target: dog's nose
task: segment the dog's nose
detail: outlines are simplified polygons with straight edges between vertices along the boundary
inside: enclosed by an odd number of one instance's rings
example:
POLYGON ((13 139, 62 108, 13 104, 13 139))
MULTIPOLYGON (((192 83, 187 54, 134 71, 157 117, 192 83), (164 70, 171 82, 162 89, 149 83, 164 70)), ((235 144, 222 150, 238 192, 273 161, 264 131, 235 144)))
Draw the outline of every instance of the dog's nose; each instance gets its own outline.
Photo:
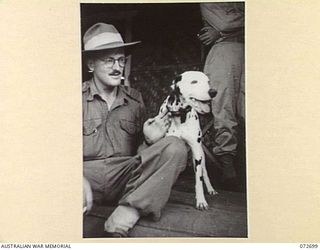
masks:
POLYGON ((208 92, 210 97, 213 98, 216 96, 217 92, 215 89, 210 89, 208 92))

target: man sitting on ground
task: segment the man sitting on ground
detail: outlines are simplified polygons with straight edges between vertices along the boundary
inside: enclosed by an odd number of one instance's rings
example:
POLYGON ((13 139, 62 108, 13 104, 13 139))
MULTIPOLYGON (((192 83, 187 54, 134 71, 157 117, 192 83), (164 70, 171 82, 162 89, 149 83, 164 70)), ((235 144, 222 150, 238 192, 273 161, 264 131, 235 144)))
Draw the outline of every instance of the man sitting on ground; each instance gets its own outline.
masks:
POLYGON ((83 38, 84 46, 83 56, 89 70, 92 74, 91 80, 84 82, 82 98, 83 102, 83 151, 84 197, 88 209, 90 205, 91 189, 93 196, 93 202, 101 201, 108 202, 117 201, 118 205, 105 223, 104 228, 107 237, 127 237, 129 231, 137 222, 141 216, 152 215, 157 221, 161 215, 161 210, 168 200, 173 185, 179 175, 185 169, 187 158, 187 150, 184 142, 176 137, 164 137, 170 124, 170 117, 166 116, 162 118, 152 118, 145 121, 145 107, 140 93, 134 89, 121 85, 121 81, 126 61, 125 53, 130 48, 136 46, 139 42, 124 43, 120 34, 113 25, 98 23, 88 29, 83 38))

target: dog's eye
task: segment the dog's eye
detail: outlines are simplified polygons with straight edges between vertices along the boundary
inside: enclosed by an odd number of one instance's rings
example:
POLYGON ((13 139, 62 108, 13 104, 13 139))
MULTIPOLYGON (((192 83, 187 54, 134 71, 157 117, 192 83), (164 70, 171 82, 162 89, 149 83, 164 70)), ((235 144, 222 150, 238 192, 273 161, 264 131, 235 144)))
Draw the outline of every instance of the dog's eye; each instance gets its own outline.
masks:
POLYGON ((195 84, 199 82, 197 80, 193 80, 192 82, 191 80, 191 84, 195 84))

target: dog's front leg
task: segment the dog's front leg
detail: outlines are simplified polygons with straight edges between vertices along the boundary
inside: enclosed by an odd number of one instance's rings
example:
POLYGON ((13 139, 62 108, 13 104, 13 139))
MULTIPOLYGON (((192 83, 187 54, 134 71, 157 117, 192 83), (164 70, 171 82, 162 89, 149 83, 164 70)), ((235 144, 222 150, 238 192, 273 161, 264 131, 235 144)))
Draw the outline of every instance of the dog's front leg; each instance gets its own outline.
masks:
POLYGON ((202 166, 203 179, 206 186, 207 190, 210 195, 215 195, 219 193, 212 187, 212 186, 209 178, 207 172, 205 164, 205 162, 202 166))
POLYGON ((195 174, 195 183, 196 203, 196 207, 201 210, 209 208, 205 199, 203 185, 203 165, 205 168, 205 158, 204 153, 202 149, 201 136, 202 136, 198 117, 195 111, 191 109, 191 112, 187 114, 187 120, 182 124, 181 124, 180 128, 182 132, 180 137, 185 140, 192 150, 192 154, 195 174))
POLYGON ((192 150, 193 159, 195 174, 195 183, 196 201, 196 205, 197 209, 203 210, 204 209, 208 209, 208 205, 205 198, 204 194, 203 185, 203 166, 205 158, 203 151, 202 152, 201 144, 195 144, 197 145, 190 145, 192 150))

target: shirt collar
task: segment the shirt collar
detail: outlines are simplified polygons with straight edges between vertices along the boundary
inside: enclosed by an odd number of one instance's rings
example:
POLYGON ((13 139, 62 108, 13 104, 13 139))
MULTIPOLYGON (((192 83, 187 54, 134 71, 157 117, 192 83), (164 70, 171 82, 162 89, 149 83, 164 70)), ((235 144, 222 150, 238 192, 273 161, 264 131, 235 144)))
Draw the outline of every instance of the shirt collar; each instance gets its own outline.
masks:
POLYGON ((91 101, 93 100, 95 95, 96 95, 100 96, 96 86, 94 83, 93 78, 92 79, 88 81, 88 86, 89 92, 87 97, 87 101, 91 101))
POLYGON ((110 109, 111 110, 115 109, 115 108, 123 105, 127 105, 128 101, 128 100, 124 92, 122 87, 120 86, 119 86, 117 92, 117 94, 116 98, 113 103, 110 109))
MULTIPOLYGON (((115 100, 113 104, 112 105, 111 109, 113 109, 117 107, 122 105, 126 105, 128 103, 128 99, 125 93, 125 89, 121 86, 117 87, 117 95, 115 100)), ((94 83, 93 77, 92 79, 88 81, 88 86, 89 92, 87 97, 87 101, 92 101, 96 95, 100 97, 100 95, 96 86, 94 83)))

